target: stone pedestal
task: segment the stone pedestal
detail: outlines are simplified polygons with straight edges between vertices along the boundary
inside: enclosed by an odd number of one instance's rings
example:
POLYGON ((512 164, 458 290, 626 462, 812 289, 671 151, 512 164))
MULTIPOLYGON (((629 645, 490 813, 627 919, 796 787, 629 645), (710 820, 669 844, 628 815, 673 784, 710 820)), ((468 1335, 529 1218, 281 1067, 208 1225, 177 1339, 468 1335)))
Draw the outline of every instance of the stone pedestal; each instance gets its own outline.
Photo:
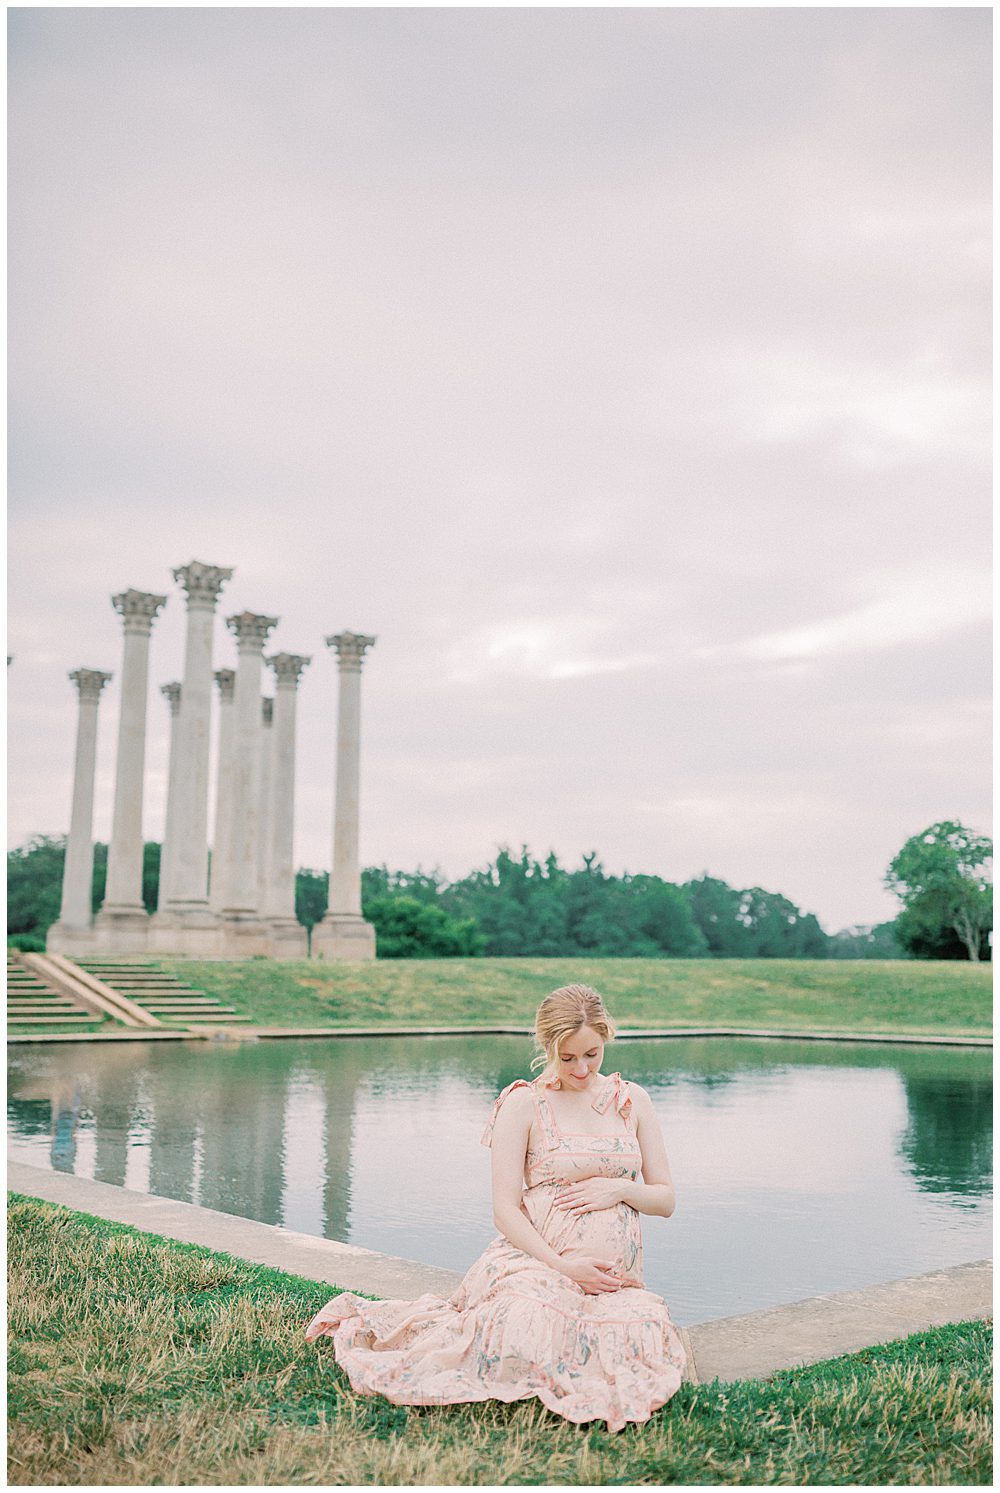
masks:
POLYGON ((376 939, 374 927, 360 915, 335 915, 328 912, 319 924, 312 929, 312 957, 321 960, 347 962, 371 961, 376 958, 376 939))
POLYGON ((347 632, 326 638, 327 645, 337 651, 339 671, 339 694, 333 852, 328 912, 312 932, 312 952, 314 958, 347 961, 369 960, 375 957, 375 931, 362 917, 359 860, 360 678, 365 652, 376 641, 375 637, 347 632))
POLYGON ((222 952, 219 920, 208 904, 208 786, 214 613, 222 588, 234 570, 193 561, 172 573, 187 595, 185 661, 177 736, 178 763, 175 852, 171 857, 170 878, 150 930, 150 948, 156 951, 211 956, 222 952))
POLYGON ((227 625, 237 637, 238 655, 234 702, 230 814, 225 871, 226 903, 221 912, 224 956, 239 959, 271 954, 270 930, 260 916, 258 860, 260 832, 260 761, 262 649, 278 618, 246 612, 227 618, 227 625))
POLYGON ((60 919, 48 929, 46 944, 47 951, 68 954, 84 953, 93 948, 92 914, 93 834, 92 830, 98 708, 101 691, 113 675, 101 671, 80 669, 68 676, 77 687, 79 702, 71 818, 64 868, 60 919))
POLYGON ((114 809, 105 898, 94 924, 94 948, 102 952, 119 953, 144 952, 147 947, 149 917, 142 899, 143 847, 142 817, 149 645, 152 622, 168 598, 131 589, 112 598, 113 605, 123 619, 124 641, 114 809))
POLYGON ((263 910, 271 935, 273 958, 290 960, 307 958, 308 935, 295 916, 294 817, 296 709, 298 684, 302 672, 311 660, 307 657, 281 653, 267 659, 275 675, 271 761, 272 767, 270 825, 267 848, 269 871, 263 910))

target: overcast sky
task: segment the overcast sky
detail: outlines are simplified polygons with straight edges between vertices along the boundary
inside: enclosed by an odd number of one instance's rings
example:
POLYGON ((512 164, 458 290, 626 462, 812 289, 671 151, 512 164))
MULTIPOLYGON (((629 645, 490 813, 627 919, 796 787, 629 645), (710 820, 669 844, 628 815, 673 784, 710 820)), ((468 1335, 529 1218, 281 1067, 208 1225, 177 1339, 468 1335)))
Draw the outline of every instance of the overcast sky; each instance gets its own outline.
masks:
POLYGON ((362 861, 462 875, 509 842, 574 864, 595 848, 607 867, 680 880, 703 872, 784 892, 831 929, 893 915, 880 878, 904 838, 941 817, 989 830, 989 12, 983 9, 519 10, 14 10, 11 12, 10 843, 68 828, 76 706, 67 671, 85 665, 116 673, 101 702, 96 836, 109 836, 122 638, 109 596, 129 586, 172 594, 152 637, 145 835, 161 835, 169 718, 157 687, 182 673, 184 606, 169 570, 193 558, 236 568, 218 612, 215 667, 236 659, 222 617, 245 608, 281 616, 273 647, 314 655, 301 687, 297 861, 329 865, 337 670, 322 637, 346 627, 379 635, 363 672, 362 861))

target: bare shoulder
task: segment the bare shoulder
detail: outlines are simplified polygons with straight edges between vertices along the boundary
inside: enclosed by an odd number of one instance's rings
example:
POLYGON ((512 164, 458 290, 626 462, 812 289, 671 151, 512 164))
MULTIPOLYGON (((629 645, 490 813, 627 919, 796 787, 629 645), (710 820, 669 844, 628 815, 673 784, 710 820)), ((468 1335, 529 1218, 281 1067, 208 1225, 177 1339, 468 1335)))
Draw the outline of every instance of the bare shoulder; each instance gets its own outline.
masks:
POLYGON ((653 1103, 648 1091, 641 1085, 629 1079, 628 1088, 637 1115, 653 1114, 653 1103))
POLYGON ((504 1102, 504 1108, 508 1108, 515 1112, 533 1110, 533 1095, 530 1086, 524 1085, 519 1085, 510 1091, 504 1102))
POLYGON ((497 1123, 516 1124, 533 1117, 534 1111, 533 1093, 529 1087, 519 1085, 507 1093, 497 1113, 497 1123))

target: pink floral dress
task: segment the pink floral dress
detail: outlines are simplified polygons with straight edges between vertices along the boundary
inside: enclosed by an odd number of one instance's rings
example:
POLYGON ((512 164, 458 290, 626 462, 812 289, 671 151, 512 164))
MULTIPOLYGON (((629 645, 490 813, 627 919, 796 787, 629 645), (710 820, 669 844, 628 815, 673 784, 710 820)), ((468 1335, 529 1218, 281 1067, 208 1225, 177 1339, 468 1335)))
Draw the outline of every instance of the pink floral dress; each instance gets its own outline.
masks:
POLYGON ((614 1261, 623 1284, 618 1291, 587 1295, 580 1285, 497 1235, 447 1300, 429 1293, 410 1301, 368 1301, 346 1291, 329 1301, 306 1327, 308 1341, 325 1334, 333 1340, 335 1356, 357 1392, 380 1393, 396 1404, 446 1404, 497 1399, 506 1402, 535 1397, 557 1414, 576 1424, 603 1418, 612 1432, 646 1420, 678 1390, 685 1365, 684 1347, 662 1298, 643 1287, 639 1213, 624 1203, 574 1216, 553 1206, 561 1187, 593 1176, 635 1179, 641 1169, 641 1153, 635 1132, 629 1087, 616 1072, 608 1078, 591 1107, 605 1115, 614 1104, 615 1132, 600 1135, 561 1133, 540 1080, 512 1082, 498 1097, 481 1141, 490 1146, 496 1115, 510 1091, 521 1086, 531 1090, 537 1115, 526 1157, 522 1207, 540 1236, 561 1255, 581 1251, 614 1261))

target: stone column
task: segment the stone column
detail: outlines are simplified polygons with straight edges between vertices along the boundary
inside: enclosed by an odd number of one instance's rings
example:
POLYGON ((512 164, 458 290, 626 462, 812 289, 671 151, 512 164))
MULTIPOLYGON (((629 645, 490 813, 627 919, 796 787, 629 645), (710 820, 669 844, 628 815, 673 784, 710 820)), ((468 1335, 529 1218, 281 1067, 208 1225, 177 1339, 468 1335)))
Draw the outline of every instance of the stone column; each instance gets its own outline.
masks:
POLYGON ((177 724, 179 716, 182 688, 181 684, 175 681, 162 686, 160 690, 168 704, 170 715, 170 727, 167 792, 164 830, 160 861, 158 907, 165 902, 167 888, 171 882, 171 861, 176 851, 176 826, 178 762, 177 743, 177 724))
POLYGON ((64 867, 60 919, 48 929, 46 945, 48 952, 79 953, 92 945, 93 810, 98 707, 102 689, 112 677, 111 673, 80 668, 68 676, 77 687, 79 702, 71 817, 64 867))
POLYGON ((267 660, 275 674, 273 726, 271 827, 268 854, 269 863, 268 896, 263 908, 271 930, 274 958, 301 959, 307 956, 308 940, 305 928, 297 921, 295 910, 294 821, 296 715, 298 685, 303 670, 311 661, 310 657, 280 653, 267 660))
POLYGON ((258 881, 258 909, 263 914, 267 909, 270 872, 270 848, 272 797, 273 712, 274 700, 270 697, 262 697, 261 702, 261 717, 259 773, 259 825, 257 857, 258 881))
POLYGON ((176 852, 172 858, 170 884, 154 923, 152 946, 157 950, 209 955, 219 952, 218 918, 210 910, 208 898, 208 790, 214 612, 222 588, 234 570, 193 561, 174 570, 172 575, 187 595, 187 621, 181 709, 177 725, 178 784, 176 822, 176 852))
POLYGON ((219 692, 218 731, 214 830, 211 863, 209 902, 213 912, 220 913, 225 903, 224 871, 226 862, 226 843, 231 784, 231 765, 234 691, 236 674, 233 669, 222 669, 215 672, 214 676, 219 692))
POLYGON ((377 640, 372 636, 346 632, 326 638, 326 644, 337 651, 339 670, 339 698, 333 851, 328 910, 323 920, 313 929, 312 948, 314 957, 341 960, 365 960, 375 958, 375 929, 362 917, 359 856, 360 677, 365 651, 377 640))
POLYGON ((231 791, 225 877, 226 901, 222 914, 225 955, 236 958, 271 952, 267 928, 259 916, 259 891, 257 861, 259 844, 261 699, 262 650, 270 632, 277 624, 277 618, 244 612, 227 619, 227 625, 237 637, 238 659, 234 697, 231 791))
POLYGON ((142 821, 149 644, 153 621, 168 598, 131 589, 113 597, 111 602, 123 619, 124 639, 114 807, 104 901, 95 922, 95 943, 103 952, 126 953, 146 950, 149 918, 142 899, 143 853, 142 821))

